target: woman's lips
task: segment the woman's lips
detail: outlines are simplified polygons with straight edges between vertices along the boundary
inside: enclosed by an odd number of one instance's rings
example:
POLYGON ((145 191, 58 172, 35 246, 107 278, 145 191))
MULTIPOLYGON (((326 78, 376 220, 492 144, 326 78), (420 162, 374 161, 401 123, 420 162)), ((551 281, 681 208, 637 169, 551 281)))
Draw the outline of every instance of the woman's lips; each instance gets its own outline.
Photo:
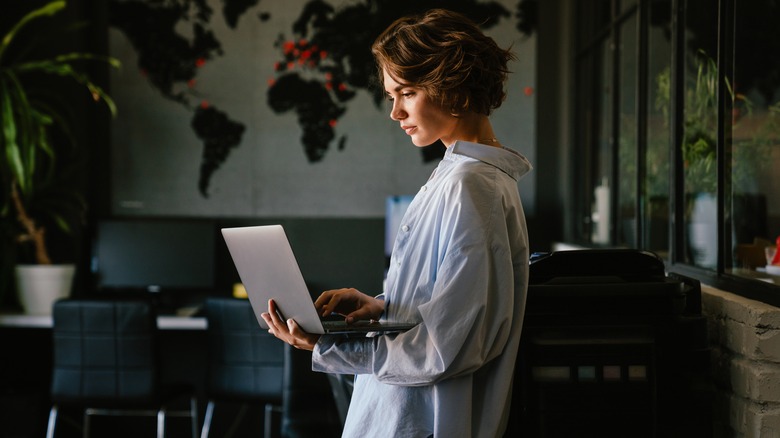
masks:
POLYGON ((402 128, 406 133, 408 135, 412 135, 413 132, 417 129, 416 126, 402 126, 402 128))

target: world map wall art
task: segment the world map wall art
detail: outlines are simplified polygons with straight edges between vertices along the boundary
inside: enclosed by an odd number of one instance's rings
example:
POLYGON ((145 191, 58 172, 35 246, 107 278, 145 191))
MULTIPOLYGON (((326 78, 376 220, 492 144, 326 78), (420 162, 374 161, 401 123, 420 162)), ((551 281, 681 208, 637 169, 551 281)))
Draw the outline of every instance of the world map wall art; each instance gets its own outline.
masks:
MULTIPOLYGON (((535 39, 530 29, 534 0, 473 1, 392 0, 334 1, 308 0, 111 0, 109 8, 109 52, 123 63, 121 68, 111 73, 110 91, 119 109, 111 127, 112 214, 127 216, 293 217, 379 217, 384 215, 387 196, 414 194, 427 179, 444 151, 441 143, 418 149, 389 116, 389 107, 378 84, 370 46, 377 35, 397 17, 439 6, 466 13, 502 46, 511 46, 518 58, 511 66, 508 100, 491 118, 501 142, 525 154, 533 163, 534 127, 535 39)), ((533 178, 525 178, 520 185, 527 211, 533 209, 533 178)))

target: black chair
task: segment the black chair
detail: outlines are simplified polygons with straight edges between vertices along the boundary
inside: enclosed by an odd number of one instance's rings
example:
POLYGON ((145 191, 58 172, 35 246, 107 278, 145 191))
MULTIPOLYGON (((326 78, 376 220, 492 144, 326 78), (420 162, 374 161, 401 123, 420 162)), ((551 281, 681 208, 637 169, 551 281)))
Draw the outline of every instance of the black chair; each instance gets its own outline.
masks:
POLYGON ((284 387, 282 418, 282 435, 287 438, 304 438, 308 437, 329 438, 337 438, 341 436, 343 427, 334 394, 330 384, 328 374, 312 371, 312 357, 310 352, 296 349, 285 343, 285 364, 284 387))
POLYGON ((332 391, 342 428, 345 424, 346 419, 354 387, 354 375, 336 374, 330 373, 326 375, 332 391))
POLYGON ((207 333, 209 357, 208 376, 206 388, 208 400, 201 437, 206 438, 209 434, 217 402, 232 402, 244 405, 263 404, 265 408, 264 414, 264 433, 266 438, 274 437, 274 414, 281 411, 284 370, 284 344, 271 335, 260 326, 248 300, 222 297, 211 297, 206 300, 204 308, 208 323, 207 333))
POLYGON ((193 387, 184 385, 163 385, 159 379, 156 316, 154 306, 145 301, 84 300, 66 299, 55 303, 53 307, 53 369, 51 387, 52 406, 48 420, 47 438, 53 438, 60 407, 72 406, 83 411, 83 436, 88 437, 90 433, 90 415, 118 416, 157 416, 157 438, 165 437, 166 417, 190 417, 193 437, 197 428, 197 399, 193 387), (180 401, 183 409, 170 409, 180 401), (184 409, 187 399, 190 407, 184 409))
POLYGON ((712 436, 711 400, 713 396, 709 371, 711 352, 707 339, 707 321, 701 312, 701 290, 699 281, 666 271, 663 261, 653 253, 630 249, 588 249, 556 252, 537 256, 530 266, 527 300, 515 372, 510 421, 505 437, 526 436, 538 437, 661 437, 712 436))

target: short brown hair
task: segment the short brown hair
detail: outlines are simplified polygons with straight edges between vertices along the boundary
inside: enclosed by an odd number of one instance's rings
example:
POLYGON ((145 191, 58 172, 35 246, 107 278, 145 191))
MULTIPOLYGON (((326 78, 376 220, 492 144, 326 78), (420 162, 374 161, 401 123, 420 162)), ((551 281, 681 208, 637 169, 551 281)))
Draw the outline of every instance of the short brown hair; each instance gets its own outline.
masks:
POLYGON ((509 71, 507 65, 509 61, 515 58, 511 51, 500 48, 493 39, 485 35, 478 26, 462 14, 442 9, 432 9, 422 14, 404 17, 397 20, 381 33, 372 46, 372 52, 377 63, 379 82, 383 83, 383 68, 399 83, 420 88, 443 108, 455 114, 471 111, 487 115, 500 106, 506 97, 504 87, 509 71))

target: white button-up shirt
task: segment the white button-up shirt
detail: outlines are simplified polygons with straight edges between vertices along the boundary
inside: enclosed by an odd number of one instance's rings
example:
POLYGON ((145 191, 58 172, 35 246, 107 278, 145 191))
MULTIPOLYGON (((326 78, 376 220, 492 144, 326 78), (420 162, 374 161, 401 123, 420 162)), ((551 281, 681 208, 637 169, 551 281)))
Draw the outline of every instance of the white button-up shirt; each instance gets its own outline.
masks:
POLYGON ((532 168, 523 156, 512 150, 459 141, 450 146, 429 180, 417 194, 405 214, 394 247, 386 284, 384 320, 420 322, 416 327, 404 333, 355 339, 323 335, 313 350, 313 370, 357 375, 343 437, 496 437, 503 433, 508 419, 514 370, 524 314, 529 262, 528 240, 524 214, 516 181, 532 168))

